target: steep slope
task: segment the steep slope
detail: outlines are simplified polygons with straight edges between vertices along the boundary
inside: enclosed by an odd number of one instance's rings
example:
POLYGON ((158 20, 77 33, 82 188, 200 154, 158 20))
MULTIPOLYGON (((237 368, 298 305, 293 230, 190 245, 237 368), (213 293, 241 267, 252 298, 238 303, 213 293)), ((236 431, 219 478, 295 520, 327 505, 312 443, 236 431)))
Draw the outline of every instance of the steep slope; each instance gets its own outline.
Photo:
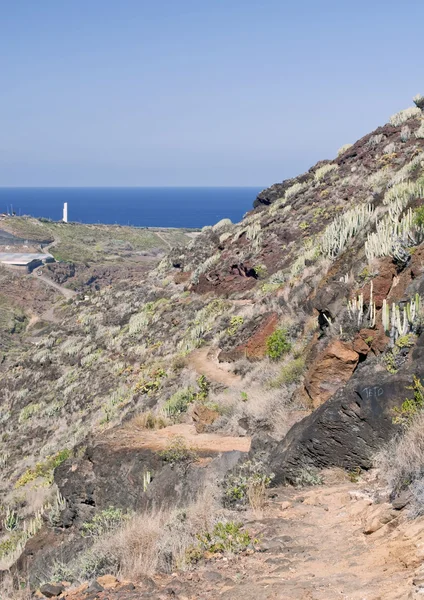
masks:
MULTIPOLYGON (((424 127, 420 108, 396 114, 389 123, 341 151, 336 159, 318 163, 302 176, 277 184, 259 194, 253 210, 234 226, 227 219, 205 229, 185 247, 176 247, 140 280, 121 278, 98 291, 92 290, 57 305, 56 322, 18 339, 19 355, 8 353, 0 366, 1 480, 4 531, 0 544, 0 559, 5 570, 11 568, 16 581, 29 580, 32 587, 58 578, 79 580, 107 571, 122 572, 122 564, 109 563, 87 572, 75 558, 88 552, 94 536, 83 536, 88 525, 110 508, 119 511, 152 511, 152 507, 187 506, 214 480, 226 481, 247 459, 261 470, 248 476, 269 479, 272 471, 275 484, 313 482, 316 469, 341 465, 351 471, 370 468, 372 453, 400 428, 394 421, 394 409, 404 402, 414 375, 421 375, 423 267, 424 127), (182 435, 171 448, 162 442, 174 432, 182 435), (198 439, 197 456, 190 446, 198 439)), ((165 571, 179 567, 175 551, 169 551, 165 571)), ((220 518, 239 519, 231 511, 220 518)))

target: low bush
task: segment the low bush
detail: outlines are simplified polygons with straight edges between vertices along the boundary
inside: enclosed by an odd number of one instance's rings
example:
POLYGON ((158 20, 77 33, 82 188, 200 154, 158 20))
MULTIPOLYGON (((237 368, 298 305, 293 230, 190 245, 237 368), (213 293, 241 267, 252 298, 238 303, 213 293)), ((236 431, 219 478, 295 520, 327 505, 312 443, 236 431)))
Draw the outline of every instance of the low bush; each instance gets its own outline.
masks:
POLYGON ((195 449, 187 445, 186 441, 183 436, 175 436, 169 443, 166 449, 158 453, 162 459, 162 460, 172 465, 177 464, 188 464, 194 462, 198 459, 198 455, 195 449))
POLYGON ((424 413, 421 409, 413 418, 409 420, 410 424, 381 448, 374 458, 374 464, 379 471, 381 479, 386 482, 390 489, 395 495, 415 482, 424 479, 424 413))
POLYGON ((274 475, 266 473, 264 465, 259 461, 247 461, 239 466, 237 470, 226 478, 224 482, 224 496, 223 501, 225 506, 238 509, 243 508, 249 505, 254 509, 258 509, 262 508, 265 502, 265 494, 266 490, 271 484, 274 475))
POLYGON ((298 474, 295 480, 296 486, 300 487, 322 485, 323 483, 322 477, 316 468, 303 468, 298 474))
POLYGON ((121 509, 111 506, 108 508, 103 510, 95 515, 91 521, 83 523, 81 529, 83 537, 100 537, 115 530, 131 517, 129 515, 124 513, 121 509))
POLYGON ((204 551, 215 553, 227 553, 236 554, 245 550, 255 542, 248 531, 243 531, 243 524, 230 521, 228 522, 217 522, 212 531, 198 535, 199 544, 204 551))
POLYGON ((415 210, 414 217, 415 224, 419 227, 424 227, 424 205, 422 205, 415 210))
POLYGON ((266 342, 267 350, 267 355, 273 360, 277 360, 281 358, 284 354, 288 353, 291 349, 291 345, 287 338, 287 329, 278 329, 268 337, 266 342))
POLYGON ((279 387, 283 385, 287 385, 299 382, 304 372, 305 368, 305 360, 303 356, 292 360, 287 364, 282 367, 280 375, 276 379, 271 385, 273 387, 279 387))
POLYGON ((413 397, 405 400, 402 404, 400 408, 396 407, 393 410, 394 414, 393 421, 395 424, 399 424, 405 427, 410 426, 418 414, 424 410, 424 387, 421 382, 420 379, 414 376, 413 385, 406 388, 414 392, 413 397))
POLYGON ((174 418, 186 412, 190 404, 195 401, 195 395, 194 391, 190 388, 186 388, 178 391, 169 398, 166 402, 163 409, 166 416, 170 418, 174 418))
POLYGON ((53 470, 61 464, 71 456, 71 451, 65 448, 54 455, 46 458, 44 462, 37 463, 35 467, 26 471, 18 480, 15 485, 15 488, 19 488, 40 477, 46 479, 46 483, 51 484, 53 480, 53 470))

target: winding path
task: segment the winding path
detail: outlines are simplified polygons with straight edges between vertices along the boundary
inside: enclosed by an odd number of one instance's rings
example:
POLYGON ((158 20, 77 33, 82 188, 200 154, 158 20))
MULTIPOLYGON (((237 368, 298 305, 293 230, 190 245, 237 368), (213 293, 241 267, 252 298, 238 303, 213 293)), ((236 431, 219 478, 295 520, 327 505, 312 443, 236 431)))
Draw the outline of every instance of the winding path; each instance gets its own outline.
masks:
POLYGON ((57 283, 53 281, 49 278, 44 275, 38 275, 38 271, 44 268, 45 264, 33 270, 30 276, 34 278, 39 281, 42 281, 49 286, 53 288, 60 293, 67 299, 74 297, 78 293, 65 287, 64 287, 57 283))
POLYGON ((191 367, 194 368, 199 375, 204 375, 209 380, 230 387, 237 387, 241 385, 242 378, 241 377, 222 368, 217 361, 217 357, 212 355, 213 350, 209 346, 193 351, 188 358, 188 362, 191 367))

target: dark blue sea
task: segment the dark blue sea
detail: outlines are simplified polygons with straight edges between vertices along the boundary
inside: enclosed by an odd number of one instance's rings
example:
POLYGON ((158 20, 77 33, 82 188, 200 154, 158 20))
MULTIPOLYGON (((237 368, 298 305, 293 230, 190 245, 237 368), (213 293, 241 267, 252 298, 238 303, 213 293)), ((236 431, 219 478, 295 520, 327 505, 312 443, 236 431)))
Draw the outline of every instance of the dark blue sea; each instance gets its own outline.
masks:
POLYGON ((229 218, 233 222, 237 222, 249 211, 261 187, 183 187, 92 188, 9 188, 0 188, 0 213, 13 211, 18 215, 29 215, 61 220, 64 201, 68 203, 68 220, 85 223, 99 223, 159 227, 192 227, 196 228, 214 224, 222 218, 229 218))

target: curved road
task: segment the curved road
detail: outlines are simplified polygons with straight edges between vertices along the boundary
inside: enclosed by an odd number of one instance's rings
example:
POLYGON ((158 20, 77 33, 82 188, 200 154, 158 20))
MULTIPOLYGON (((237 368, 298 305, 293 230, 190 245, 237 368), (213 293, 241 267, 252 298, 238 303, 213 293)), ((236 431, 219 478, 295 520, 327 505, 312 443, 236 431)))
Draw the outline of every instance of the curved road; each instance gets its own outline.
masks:
POLYGON ((64 287, 57 283, 53 281, 49 278, 44 275, 38 275, 38 271, 43 269, 46 265, 42 265, 39 267, 35 268, 32 272, 30 276, 34 277, 37 280, 42 281, 62 294, 65 298, 69 299, 75 296, 77 292, 64 287))

